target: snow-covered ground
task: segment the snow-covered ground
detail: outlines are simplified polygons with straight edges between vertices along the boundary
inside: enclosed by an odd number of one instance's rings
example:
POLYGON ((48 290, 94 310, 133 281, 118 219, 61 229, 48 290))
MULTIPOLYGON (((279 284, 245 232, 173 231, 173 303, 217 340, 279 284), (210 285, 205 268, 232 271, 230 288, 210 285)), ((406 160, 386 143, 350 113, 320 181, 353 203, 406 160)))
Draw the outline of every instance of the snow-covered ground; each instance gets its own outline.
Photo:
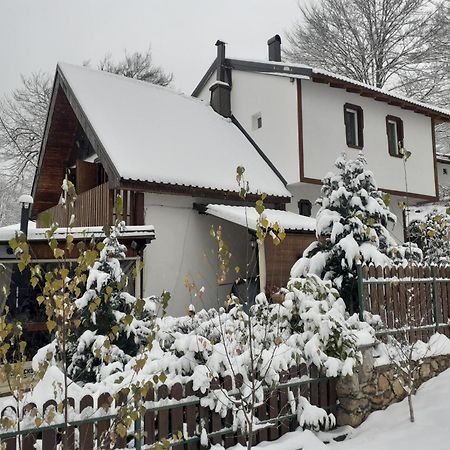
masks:
MULTIPOLYGON (((409 420, 408 406, 406 400, 391 406, 385 410, 372 413, 368 419, 359 427, 353 430, 350 436, 344 441, 325 445, 312 433, 308 431, 298 431, 287 434, 277 441, 259 444, 255 449, 272 450, 327 450, 423 450, 429 448, 435 450, 446 450, 450 448, 450 368, 437 377, 423 384, 419 389, 413 400, 416 422, 412 424, 409 420)), ((245 448, 239 445, 231 448, 235 450, 241 450, 245 448)), ((213 446, 213 450, 220 450, 221 446, 213 446)), ((326 437, 327 433, 323 433, 321 437, 326 437)))

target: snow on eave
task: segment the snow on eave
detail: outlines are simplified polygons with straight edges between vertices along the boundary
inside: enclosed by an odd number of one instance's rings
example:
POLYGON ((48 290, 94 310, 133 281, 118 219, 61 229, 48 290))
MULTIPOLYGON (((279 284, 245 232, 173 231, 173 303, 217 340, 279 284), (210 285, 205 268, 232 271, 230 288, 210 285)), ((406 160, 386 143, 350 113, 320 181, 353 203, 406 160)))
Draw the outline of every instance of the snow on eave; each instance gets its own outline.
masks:
POLYGON ((368 91, 371 91, 375 93, 379 93, 385 96, 402 101, 426 110, 432 111, 444 118, 448 121, 450 121, 450 110, 445 109, 431 104, 420 102, 410 98, 394 93, 390 91, 367 84, 341 75, 321 69, 317 68, 313 68, 313 73, 318 75, 322 75, 326 77, 345 82, 362 88, 368 91))
POLYGON ((310 70, 314 74, 353 85, 370 92, 382 94, 387 97, 407 103, 412 106, 425 110, 419 112, 423 114, 427 112, 433 113, 437 115, 442 119, 446 121, 450 121, 450 110, 445 109, 434 105, 422 102, 379 88, 373 86, 320 68, 316 68, 303 64, 252 59, 232 58, 227 59, 238 61, 242 63, 247 63, 263 64, 280 67, 280 71, 262 71, 255 69, 255 72, 267 75, 282 76, 291 78, 306 79, 311 78, 304 74, 289 73, 288 68, 310 70))
MULTIPOLYGON (((62 227, 56 229, 52 236, 57 240, 65 239, 68 234, 72 235, 75 240, 93 238, 104 238, 106 237, 102 226, 87 226, 85 227, 74 227, 70 228, 62 227)), ((119 235, 119 239, 129 239, 133 238, 148 239, 152 240, 155 239, 155 230, 153 225, 143 225, 141 226, 127 226, 119 235)), ((46 234, 49 228, 32 228, 28 230, 27 239, 29 241, 47 241, 48 239, 46 234)), ((17 228, 9 227, 0 228, 0 241, 6 242, 16 237, 19 230, 17 228)))
MULTIPOLYGON (((256 230, 256 224, 259 217, 254 207, 217 204, 208 204, 206 207, 206 213, 237 224, 241 226, 247 227, 252 230, 256 230)), ((291 212, 266 208, 263 214, 271 223, 276 222, 280 225, 287 231, 295 231, 314 232, 316 228, 316 222, 315 218, 300 215, 291 212)))

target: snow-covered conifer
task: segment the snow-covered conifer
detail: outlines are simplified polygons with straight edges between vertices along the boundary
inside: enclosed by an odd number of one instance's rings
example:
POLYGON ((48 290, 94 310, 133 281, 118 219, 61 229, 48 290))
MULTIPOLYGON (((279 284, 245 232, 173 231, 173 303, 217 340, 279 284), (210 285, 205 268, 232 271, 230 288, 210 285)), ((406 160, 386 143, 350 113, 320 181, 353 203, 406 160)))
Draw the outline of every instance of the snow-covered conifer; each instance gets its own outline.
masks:
POLYGON ((320 197, 316 202, 321 206, 316 217, 317 221, 316 232, 317 239, 305 251, 302 258, 298 260, 291 270, 291 276, 295 278, 302 277, 309 273, 315 274, 325 280, 332 280, 340 292, 350 310, 355 310, 356 275, 356 262, 384 265, 393 263, 388 254, 396 245, 387 228, 389 224, 395 224, 396 216, 390 212, 383 195, 378 189, 373 173, 366 169, 366 158, 360 153, 354 160, 346 159, 345 153, 334 162, 338 173, 329 173, 324 178, 320 197))
POLYGON ((138 299, 126 292, 127 282, 127 275, 123 272, 119 259, 125 258, 126 248, 120 244, 118 238, 120 226, 115 226, 105 239, 98 259, 90 269, 86 283, 86 290, 82 296, 75 301, 76 310, 74 316, 74 320, 79 321, 79 326, 72 335, 68 344, 68 355, 70 363, 68 367, 68 373, 71 378, 77 381, 95 381, 108 374, 123 369, 124 364, 136 355, 141 345, 152 332, 152 318, 155 312, 154 303, 151 299, 138 299))

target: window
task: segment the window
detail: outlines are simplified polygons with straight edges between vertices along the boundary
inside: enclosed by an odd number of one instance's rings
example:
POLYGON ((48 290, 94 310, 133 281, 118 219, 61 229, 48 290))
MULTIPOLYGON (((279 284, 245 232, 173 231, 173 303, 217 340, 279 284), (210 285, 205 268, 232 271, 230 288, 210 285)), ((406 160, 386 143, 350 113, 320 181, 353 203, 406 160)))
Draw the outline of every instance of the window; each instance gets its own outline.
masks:
POLYGON ((364 145, 363 138, 363 130, 364 126, 363 117, 363 111, 361 107, 356 105, 348 104, 348 103, 344 105, 344 118, 346 137, 346 142, 348 147, 359 149, 362 149, 364 145))
POLYGON ((443 168, 443 174, 446 175, 447 175, 447 168, 443 168))
POLYGON ((262 128, 262 115, 261 113, 257 113, 252 116, 252 126, 253 130, 259 129, 262 128))
POLYGON ((309 217, 311 216, 311 213, 312 205, 310 201, 306 199, 302 199, 298 202, 299 214, 301 215, 309 217))
POLYGON ((403 122, 400 118, 393 116, 386 116, 386 129, 388 142, 388 146, 389 154, 396 157, 402 157, 400 150, 403 146, 404 133, 403 128, 403 122))

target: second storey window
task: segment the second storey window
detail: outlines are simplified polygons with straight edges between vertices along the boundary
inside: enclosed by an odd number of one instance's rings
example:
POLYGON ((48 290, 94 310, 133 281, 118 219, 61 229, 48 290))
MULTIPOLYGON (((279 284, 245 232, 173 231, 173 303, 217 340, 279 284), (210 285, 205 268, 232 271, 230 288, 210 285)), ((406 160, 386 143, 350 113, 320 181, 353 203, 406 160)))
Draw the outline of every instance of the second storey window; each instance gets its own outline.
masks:
POLYGON ((346 137, 346 142, 348 147, 359 149, 362 149, 364 144, 363 141, 363 130, 364 126, 363 117, 363 109, 359 106, 346 103, 344 106, 344 118, 346 137))
POLYGON ((393 116, 386 116, 386 129, 388 142, 388 146, 389 154, 396 157, 402 157, 400 150, 403 146, 404 134, 403 126, 403 122, 400 118, 393 116))

